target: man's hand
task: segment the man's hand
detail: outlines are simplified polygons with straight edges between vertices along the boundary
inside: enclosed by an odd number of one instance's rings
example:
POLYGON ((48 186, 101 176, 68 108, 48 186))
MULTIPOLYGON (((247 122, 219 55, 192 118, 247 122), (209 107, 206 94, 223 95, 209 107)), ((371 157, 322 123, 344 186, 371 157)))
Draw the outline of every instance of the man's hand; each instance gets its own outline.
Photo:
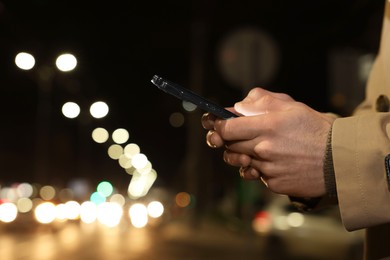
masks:
POLYGON ((261 178, 270 190, 277 193, 293 196, 306 197, 317 197, 325 194, 325 188, 323 172, 323 161, 326 144, 327 136, 333 122, 334 118, 318 112, 303 104, 295 101, 288 95, 270 92, 260 88, 255 88, 249 92, 248 96, 240 102, 236 103, 232 111, 243 116, 227 120, 218 119, 206 113, 202 119, 202 125, 209 130, 206 137, 207 142, 210 147, 225 147, 224 160, 230 165, 240 167, 240 175, 246 179, 257 179, 261 178))

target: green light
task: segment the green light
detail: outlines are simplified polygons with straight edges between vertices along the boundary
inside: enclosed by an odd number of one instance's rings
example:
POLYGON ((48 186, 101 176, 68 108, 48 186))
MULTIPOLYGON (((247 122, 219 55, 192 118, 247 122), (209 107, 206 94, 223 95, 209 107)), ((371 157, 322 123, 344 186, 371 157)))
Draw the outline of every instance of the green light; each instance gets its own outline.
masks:
POLYGON ((113 190, 113 188, 112 184, 106 181, 102 181, 104 182, 100 182, 97 187, 97 191, 107 198, 108 197, 112 194, 113 190))
POLYGON ((94 192, 90 197, 90 201, 97 205, 98 205, 106 201, 106 197, 102 194, 99 192, 94 192))

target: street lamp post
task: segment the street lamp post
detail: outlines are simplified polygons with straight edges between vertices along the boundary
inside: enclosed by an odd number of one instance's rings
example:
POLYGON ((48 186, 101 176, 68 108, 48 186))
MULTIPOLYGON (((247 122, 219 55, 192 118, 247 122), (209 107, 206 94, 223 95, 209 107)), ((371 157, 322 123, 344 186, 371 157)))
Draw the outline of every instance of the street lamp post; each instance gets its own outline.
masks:
MULTIPOLYGON (((38 95, 36 119, 35 167, 34 178, 38 181, 44 182, 48 181, 50 165, 50 142, 51 126, 50 122, 51 118, 51 98, 55 71, 52 66, 45 65, 35 69, 33 72, 34 79, 38 86, 38 95)), ((77 64, 77 59, 70 53, 59 55, 56 61, 56 65, 57 69, 63 72, 68 72, 74 70, 77 64)), ((33 55, 25 52, 21 52, 16 55, 15 59, 15 63, 18 68, 28 71, 33 69, 35 66, 35 59, 33 55)))
POLYGON ((67 119, 77 120, 77 143, 78 141, 77 150, 77 176, 85 176, 87 172, 89 172, 91 168, 88 164, 90 160, 89 161, 90 152, 87 145, 86 146, 85 138, 87 134, 86 130, 91 122, 91 118, 97 119, 101 119, 107 116, 109 110, 109 106, 105 102, 101 101, 94 102, 89 109, 89 114, 85 113, 81 110, 80 106, 76 103, 72 101, 67 101, 62 107, 62 113, 67 119))

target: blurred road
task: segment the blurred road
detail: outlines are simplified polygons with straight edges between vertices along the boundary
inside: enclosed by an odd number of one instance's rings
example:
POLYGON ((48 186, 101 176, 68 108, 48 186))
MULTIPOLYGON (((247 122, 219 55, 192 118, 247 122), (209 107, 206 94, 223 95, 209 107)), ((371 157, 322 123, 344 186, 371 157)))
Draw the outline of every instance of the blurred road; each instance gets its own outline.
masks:
MULTIPOLYGON (((112 228, 102 225, 97 222, 88 225, 77 221, 72 221, 47 225, 38 225, 32 222, 28 224, 23 222, 8 224, 0 224, 0 260, 7 260, 125 260, 177 260, 206 260, 210 259, 239 260, 265 259, 276 260, 345 260, 347 256, 337 253, 337 249, 333 248, 334 253, 330 257, 323 253, 323 249, 329 250, 328 244, 324 243, 315 250, 315 257, 291 256, 285 252, 285 248, 275 240, 265 246, 264 239, 235 225, 223 224, 213 219, 206 219, 201 221, 196 225, 190 225, 189 219, 175 219, 156 225, 138 229, 123 221, 119 226, 112 228)), ((305 240, 297 240, 299 251, 307 245, 305 240)))
POLYGON ((177 221, 164 225, 140 229, 124 225, 114 228, 110 228, 97 224, 91 224, 87 225, 74 222, 57 227, 49 226, 40 226, 36 228, 3 228, 0 233, 0 260, 6 260, 66 260, 81 260, 92 259, 96 260, 117 259, 218 259, 262 259, 260 249, 256 243, 260 242, 250 235, 237 233, 210 223, 203 223, 193 228, 183 222, 177 221))

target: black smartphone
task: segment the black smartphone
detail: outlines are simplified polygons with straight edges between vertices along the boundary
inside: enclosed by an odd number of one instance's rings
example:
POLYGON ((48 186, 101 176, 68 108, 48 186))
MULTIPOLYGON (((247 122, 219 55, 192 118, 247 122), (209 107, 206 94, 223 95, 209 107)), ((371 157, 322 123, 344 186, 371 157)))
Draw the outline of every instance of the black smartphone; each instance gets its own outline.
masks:
POLYGON ((185 101, 190 102, 204 110, 213 114, 218 117, 223 119, 227 119, 239 116, 227 110, 221 106, 214 103, 191 91, 175 83, 169 81, 155 74, 150 81, 161 90, 174 96, 180 99, 185 101))

